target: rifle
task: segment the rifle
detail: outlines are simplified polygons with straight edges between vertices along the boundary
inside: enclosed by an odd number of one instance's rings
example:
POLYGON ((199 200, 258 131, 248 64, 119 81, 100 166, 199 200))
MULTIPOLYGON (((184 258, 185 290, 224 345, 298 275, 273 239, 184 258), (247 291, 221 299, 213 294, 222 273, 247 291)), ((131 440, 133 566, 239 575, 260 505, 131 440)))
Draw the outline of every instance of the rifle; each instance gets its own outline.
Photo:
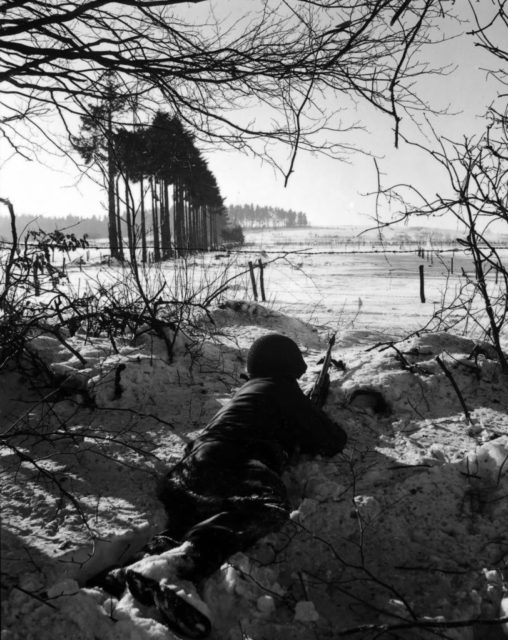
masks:
POLYGON ((330 381, 328 370, 332 361, 332 350, 335 344, 336 334, 334 333, 329 339, 327 351, 325 355, 321 369, 311 390, 308 397, 313 404, 320 408, 325 404, 328 393, 330 381))

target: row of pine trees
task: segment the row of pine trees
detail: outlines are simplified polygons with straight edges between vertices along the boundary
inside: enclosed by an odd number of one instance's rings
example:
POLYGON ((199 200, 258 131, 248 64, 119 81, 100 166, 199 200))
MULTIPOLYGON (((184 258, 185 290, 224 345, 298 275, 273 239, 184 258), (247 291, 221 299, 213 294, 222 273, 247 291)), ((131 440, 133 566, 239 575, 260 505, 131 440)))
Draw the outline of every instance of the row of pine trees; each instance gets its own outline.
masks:
POLYGON ((128 256, 132 261, 140 249, 142 262, 165 260, 188 252, 209 250, 217 247, 221 229, 225 222, 225 207, 216 179, 195 144, 193 136, 187 131, 177 117, 159 111, 149 125, 137 125, 129 128, 113 126, 113 114, 122 108, 121 98, 112 97, 100 104, 91 108, 87 116, 82 117, 80 135, 73 138, 73 145, 87 164, 94 164, 102 170, 108 192, 108 237, 112 257, 123 260, 128 256))

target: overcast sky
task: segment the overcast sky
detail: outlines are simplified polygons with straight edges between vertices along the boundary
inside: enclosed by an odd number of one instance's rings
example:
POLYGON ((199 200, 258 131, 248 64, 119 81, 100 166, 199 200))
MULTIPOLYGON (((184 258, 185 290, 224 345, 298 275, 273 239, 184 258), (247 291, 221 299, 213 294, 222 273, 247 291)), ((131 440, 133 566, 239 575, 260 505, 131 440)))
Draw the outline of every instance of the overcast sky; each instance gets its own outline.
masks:
MULTIPOLYGON (((233 152, 206 152, 211 169, 214 173, 227 204, 254 203, 304 211, 313 225, 369 224, 374 213, 374 198, 364 195, 376 189, 377 177, 372 157, 355 153, 346 163, 304 153, 298 156, 294 171, 286 189, 282 176, 256 159, 233 152)), ((104 215, 106 199, 103 190, 79 173, 71 163, 62 163, 58 158, 46 159, 46 166, 13 157, 5 144, 0 142, 0 197, 9 197, 17 212, 38 215, 104 215)), ((449 107, 453 115, 442 116, 433 122, 439 132, 455 139, 481 131, 483 126, 481 116, 496 94, 498 87, 484 70, 488 63, 488 56, 475 47, 470 36, 465 35, 434 47, 431 62, 435 65, 450 65, 458 67, 450 76, 429 76, 419 84, 419 92, 431 103, 439 108, 449 107)), ((354 142, 377 155, 385 184, 404 182, 416 185, 429 195, 445 189, 445 183, 429 158, 402 143, 399 149, 394 148, 393 121, 362 106, 353 119, 361 119, 367 130, 354 136, 354 142)), ((414 125, 405 118, 401 124, 403 134, 416 135, 414 125)), ((444 221, 443 226, 450 226, 450 221, 444 221)))

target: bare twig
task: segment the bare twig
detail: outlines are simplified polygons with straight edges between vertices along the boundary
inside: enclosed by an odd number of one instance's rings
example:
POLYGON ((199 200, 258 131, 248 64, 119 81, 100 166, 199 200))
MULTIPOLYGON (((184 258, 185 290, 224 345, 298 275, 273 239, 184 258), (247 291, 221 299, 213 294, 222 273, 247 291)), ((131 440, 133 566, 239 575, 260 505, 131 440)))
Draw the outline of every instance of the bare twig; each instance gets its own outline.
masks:
POLYGON ((362 625, 353 628, 337 631, 338 636, 343 637, 372 631, 387 632, 408 629, 451 629, 472 627, 477 625, 484 626, 498 626, 508 622, 508 616, 504 617, 491 619, 472 619, 453 621, 443 621, 421 620, 390 624, 372 624, 362 625))
POLYGON ((455 391, 463 409, 467 422, 471 423, 471 416, 464 399, 462 394, 453 376, 440 357, 436 355, 436 361, 445 374, 448 379, 452 385, 455 391))

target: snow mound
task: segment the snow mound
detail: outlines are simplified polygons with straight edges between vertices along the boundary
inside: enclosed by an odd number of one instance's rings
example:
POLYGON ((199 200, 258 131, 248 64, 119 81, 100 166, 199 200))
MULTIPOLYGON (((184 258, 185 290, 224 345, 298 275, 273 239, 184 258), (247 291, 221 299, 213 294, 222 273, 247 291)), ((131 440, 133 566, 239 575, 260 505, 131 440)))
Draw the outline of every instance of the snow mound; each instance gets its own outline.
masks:
POLYGON ((321 349, 324 343, 316 327, 300 320, 260 304, 246 301, 230 300, 223 303, 211 313, 211 317, 217 326, 223 328, 240 325, 248 325, 251 331, 257 326, 261 335, 269 331, 280 332, 294 340, 304 351, 308 348, 321 349))
MULTIPOLYGON (((470 398, 477 399, 479 383, 482 379, 489 384, 480 385, 483 403, 490 408, 508 400, 508 392, 505 379, 497 363, 488 357, 474 358, 475 342, 445 333, 412 338, 396 344, 390 343, 373 350, 354 351, 354 358, 346 361, 347 372, 340 382, 340 392, 344 401, 354 390, 366 387, 366 370, 368 370, 368 386, 381 393, 394 413, 400 416, 435 418, 454 415, 464 409, 457 391, 438 360, 446 367, 459 390, 466 407, 472 409, 470 398)), ((492 356, 490 349, 487 353, 492 356)))
POLYGON ((2 636, 6 640, 56 640, 54 638, 80 640, 95 640, 105 638, 109 640, 179 640, 162 623, 154 618, 154 610, 142 607, 128 593, 119 601, 106 595, 100 589, 80 589, 77 583, 69 580, 54 586, 48 594, 47 602, 43 604, 21 592, 10 598, 16 602, 17 615, 8 614, 6 622, 9 627, 2 636))
POLYGON ((140 352, 110 356, 101 362, 98 373, 90 378, 87 384, 88 392, 98 407, 110 407, 115 405, 127 408, 144 407, 144 411, 156 411, 167 407, 168 388, 172 384, 180 382, 189 384, 190 380, 188 370, 182 366, 172 366, 162 359, 140 352))
MULTIPOLYGON (((490 352, 463 338, 438 333, 374 347, 337 341, 333 356, 345 363, 345 370, 332 367, 330 391, 325 411, 349 433, 347 450, 332 459, 301 459, 284 474, 292 507, 290 522, 245 553, 234 555, 204 586, 203 598, 214 616, 213 640, 306 640, 310 637, 335 638, 342 631, 366 624, 390 625, 417 620, 493 619, 505 611, 508 580, 505 561, 508 513, 508 397, 506 381, 490 352), (348 402, 354 389, 377 389, 391 407, 388 415, 348 402), (469 419, 453 384, 437 357, 456 383, 469 414, 469 419)), ((117 354, 100 338, 86 345, 72 342, 74 353, 53 336, 41 336, 32 343, 43 361, 95 400, 92 406, 61 396, 45 411, 32 407, 23 426, 37 426, 37 438, 14 441, 23 453, 38 463, 20 462, 12 450, 1 452, 7 508, 3 514, 2 555, 10 589, 3 603, 4 640, 96 640, 172 640, 174 636, 160 622, 155 611, 140 606, 128 593, 118 600, 97 589, 83 588, 88 577, 138 550, 153 532, 163 527, 163 513, 154 496, 155 476, 180 457, 186 439, 202 427, 241 382, 239 378, 249 344, 264 331, 280 331, 304 346, 309 369, 301 384, 311 383, 326 344, 316 329, 258 305, 242 304, 213 311, 217 331, 191 344, 187 341, 170 363, 162 346, 147 338, 143 344, 124 345, 117 354), (76 496, 90 528, 86 528, 68 496, 76 496)), ((446 637, 464 640, 498 640, 500 628, 470 627, 446 630, 446 637)), ((432 638, 434 633, 413 627, 392 637, 432 638)))

